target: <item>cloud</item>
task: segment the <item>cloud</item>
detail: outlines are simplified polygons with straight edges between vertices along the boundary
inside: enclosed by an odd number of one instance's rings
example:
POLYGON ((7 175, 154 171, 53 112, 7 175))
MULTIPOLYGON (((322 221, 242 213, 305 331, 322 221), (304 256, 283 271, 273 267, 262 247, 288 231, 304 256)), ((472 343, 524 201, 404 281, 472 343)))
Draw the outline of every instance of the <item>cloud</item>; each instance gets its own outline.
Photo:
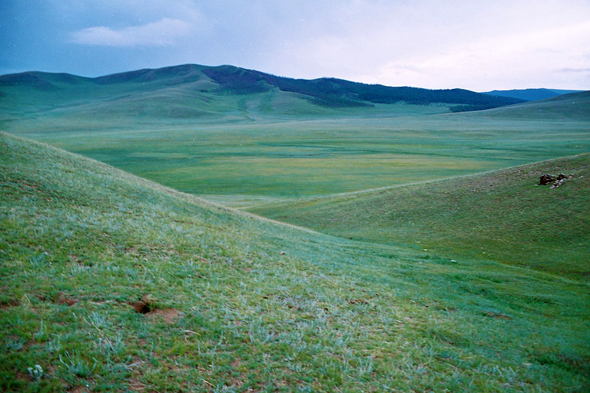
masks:
POLYGON ((550 29, 529 31, 519 34, 507 34, 484 38, 476 41, 456 42, 441 53, 432 52, 422 53, 384 64, 377 73, 364 78, 396 84, 418 85, 423 84, 429 87, 442 88, 456 86, 464 86, 468 81, 470 89, 485 90, 491 84, 497 88, 524 87, 533 87, 545 85, 549 75, 557 85, 566 85, 573 80, 559 76, 559 72, 554 72, 564 63, 575 67, 561 68, 561 73, 569 69, 571 73, 584 71, 582 54, 589 49, 590 23, 581 24, 550 29), (407 64, 418 65, 411 69, 407 64))
POLYGON ((1 0, 13 5, 0 14, 0 24, 7 26, 5 40, 0 40, 0 72, 3 62, 25 70, 33 68, 96 75, 142 68, 187 63, 214 65, 231 64, 281 75, 308 79, 329 76, 364 82, 437 88, 459 87, 486 90, 532 86, 571 89, 589 88, 587 70, 590 66, 590 2, 586 0, 382 0, 193 0, 48 0, 41 2, 1 0))
POLYGON ((585 83, 572 73, 569 77, 555 71, 562 68, 579 69, 587 68, 590 60, 590 23, 585 16, 590 10, 590 4, 578 1, 567 2, 573 7, 565 7, 555 1, 510 1, 506 0, 474 2, 423 0, 412 2, 370 2, 358 0, 359 8, 350 7, 351 16, 344 13, 324 15, 324 19, 332 25, 331 29, 320 27, 310 36, 297 37, 280 55, 271 54, 266 63, 272 65, 271 72, 293 76, 333 76, 365 82, 392 85, 407 85, 434 88, 461 87, 480 90, 495 88, 535 87, 548 85, 565 88, 585 83))
POLYGON ((87 28, 72 33, 71 38, 71 42, 85 45, 120 47, 154 46, 158 47, 174 45, 179 38, 189 35, 194 29, 192 25, 180 19, 175 19, 163 18, 161 20, 143 25, 126 27, 118 30, 111 29, 110 27, 98 26, 87 28))
POLYGON ((590 68, 580 68, 576 69, 570 68, 564 68, 559 71, 566 73, 590 73, 590 68))

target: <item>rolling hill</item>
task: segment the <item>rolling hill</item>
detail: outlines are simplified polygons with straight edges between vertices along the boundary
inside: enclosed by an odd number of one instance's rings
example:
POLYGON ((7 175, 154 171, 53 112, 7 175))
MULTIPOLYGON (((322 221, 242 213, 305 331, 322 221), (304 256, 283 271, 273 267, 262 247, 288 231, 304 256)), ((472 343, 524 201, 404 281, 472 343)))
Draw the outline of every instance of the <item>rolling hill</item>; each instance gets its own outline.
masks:
POLYGON ((555 100, 544 104, 545 112, 529 104, 517 104, 484 111, 452 113, 450 109, 459 105, 484 105, 485 101, 468 101, 475 97, 490 97, 462 91, 438 91, 365 85, 331 79, 305 81, 279 77, 229 66, 215 67, 187 65, 153 70, 142 70, 96 78, 86 78, 63 74, 29 73, 0 77, 0 126, 5 131, 40 141, 108 163, 129 172, 177 189, 236 206, 250 205, 259 200, 325 195, 469 174, 590 151, 588 104, 582 98, 566 105, 555 100), (409 102, 440 100, 454 103, 408 104, 409 102), (338 106, 339 100, 355 101, 356 105, 338 106), (315 101, 333 99, 334 105, 320 105, 315 101))
POLYGON ((0 128, 0 164, 0 391, 337 391, 586 391, 590 385, 590 330, 588 278, 590 158, 590 148, 588 92, 526 104, 457 89, 443 91, 366 85, 334 79, 295 80, 229 66, 213 67, 186 65, 93 78, 33 72, 0 77, 0 128), (543 171, 573 174, 562 186, 553 190, 533 185, 543 171), (302 228, 214 204, 195 195, 241 207, 309 228, 302 228), (88 156, 84 157, 10 134, 26 136, 88 156), (523 166, 514 165, 570 155, 575 156, 523 166), (335 194, 388 186, 380 190, 335 194))
MULTIPOLYGON (((455 262, 425 252, 328 236, 221 207, 131 175, 105 164, 41 144, 0 132, 0 286, 0 391, 238 391, 484 391, 586 391, 590 385, 590 329, 588 284, 527 269, 462 257, 455 262)), ((578 168, 575 179, 555 191, 572 194, 583 181, 581 165, 588 157, 579 157, 558 162, 578 168)), ((497 181, 511 184, 523 194, 529 181, 515 169, 497 181)), ((561 209, 563 194, 552 194, 544 209, 561 209)), ((471 178, 483 188, 492 177, 471 178)), ((473 211, 477 206, 468 206, 463 199, 463 209, 473 211)))
MULTIPOLYGON (((379 85, 369 85, 331 78, 305 80, 274 76, 257 71, 230 66, 210 67, 189 64, 158 69, 146 69, 94 78, 85 78, 73 75, 32 72, 0 76, 0 90, 3 96, 0 103, 8 102, 37 105, 38 101, 29 97, 25 92, 47 93, 59 99, 51 100, 55 107, 88 104, 89 99, 107 105, 119 106, 129 98, 129 94, 144 93, 139 97, 143 102, 156 99, 175 100, 180 102, 167 102, 168 116, 199 117, 215 107, 219 115, 237 107, 225 108, 205 105, 203 112, 186 110, 193 99, 205 104, 214 97, 233 95, 246 95, 273 92, 283 97, 294 97, 305 100, 315 106, 327 108, 370 107, 376 104, 393 104, 399 102, 422 105, 437 103, 447 104, 456 110, 469 110, 490 108, 522 102, 518 99, 492 96, 460 89, 444 90, 432 90, 407 87, 390 87, 379 85)), ((137 104, 133 109, 141 111, 141 105, 137 104)), ((151 105, 143 110, 150 113, 151 105)))
POLYGON ((559 96, 565 94, 578 93, 582 91, 570 90, 547 89, 545 88, 538 88, 536 89, 524 89, 502 90, 494 90, 489 92, 485 92, 485 94, 504 97, 508 97, 520 99, 526 101, 535 101, 547 99, 559 96))
POLYGON ((491 109, 481 113, 484 116, 508 118, 513 119, 535 119, 558 120, 586 121, 590 120, 590 91, 560 95, 553 98, 516 105, 504 109, 500 108, 491 109))
POLYGON ((311 228, 330 234, 367 242, 397 245, 411 245, 428 253, 458 260, 462 258, 488 260, 531 268, 588 281, 590 274, 590 262, 588 255, 590 242, 590 153, 576 156, 547 161, 488 173, 363 192, 253 207, 250 211, 275 219, 311 228), (562 187, 551 189, 547 186, 538 186, 540 176, 546 173, 573 175, 562 187))

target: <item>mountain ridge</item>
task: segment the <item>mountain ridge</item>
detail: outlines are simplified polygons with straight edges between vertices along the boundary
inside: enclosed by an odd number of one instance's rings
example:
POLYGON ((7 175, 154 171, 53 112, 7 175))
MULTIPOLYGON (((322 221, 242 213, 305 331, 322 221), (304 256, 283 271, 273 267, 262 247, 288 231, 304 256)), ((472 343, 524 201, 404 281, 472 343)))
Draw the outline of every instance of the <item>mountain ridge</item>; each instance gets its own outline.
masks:
POLYGON ((492 96, 510 97, 520 99, 526 101, 536 101, 548 99, 562 95, 566 94, 577 93, 583 92, 583 90, 564 90, 558 89, 536 88, 529 88, 527 89, 496 90, 483 93, 485 94, 494 95, 492 96))
POLYGON ((556 119, 566 119, 580 121, 586 121, 590 120, 590 91, 584 91, 580 92, 563 94, 542 100, 526 102, 509 107, 503 107, 493 108, 481 113, 491 117, 499 117, 517 119, 538 119, 540 118, 558 120, 556 119))
POLYGON ((451 111, 461 111, 487 109, 524 102, 523 100, 507 97, 497 97, 462 89, 449 89, 435 90, 404 86, 400 87, 373 85, 333 78, 320 78, 311 80, 288 78, 228 65, 211 67, 193 64, 185 64, 154 69, 143 69, 91 78, 64 73, 49 73, 34 71, 0 76, 0 87, 9 86, 30 87, 43 91, 55 91, 85 82, 91 85, 115 85, 127 83, 136 83, 149 84, 155 87, 183 85, 198 82, 208 85, 197 89, 201 92, 242 95, 260 93, 278 89, 283 92, 293 93, 315 105, 331 108, 368 107, 378 104, 391 104, 399 102, 420 105, 428 105, 432 103, 452 104, 451 111))

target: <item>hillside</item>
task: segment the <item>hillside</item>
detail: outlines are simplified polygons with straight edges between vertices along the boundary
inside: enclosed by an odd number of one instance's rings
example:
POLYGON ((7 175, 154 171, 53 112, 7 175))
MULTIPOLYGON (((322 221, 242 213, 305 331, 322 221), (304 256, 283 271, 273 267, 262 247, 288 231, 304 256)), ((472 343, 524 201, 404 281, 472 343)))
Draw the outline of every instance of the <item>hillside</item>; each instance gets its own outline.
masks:
POLYGON ((283 391, 520 391, 524 390, 585 391, 590 385, 590 330, 588 285, 534 272, 487 262, 460 260, 455 263, 420 252, 341 239, 291 227, 216 206, 77 155, 2 133, 0 137, 0 272, 2 280, 0 295, 0 390, 5 391, 283 391))
POLYGON ((330 234, 361 241, 395 245, 411 244, 415 249, 424 249, 428 255, 438 255, 457 260, 466 259, 488 260, 531 268, 588 281, 590 274, 588 255, 590 243, 590 153, 559 159, 482 174, 363 192, 251 208, 252 212, 283 221, 312 228, 330 234), (563 186, 552 190, 547 186, 538 186, 540 176, 545 173, 573 175, 563 186))
POLYGON ((582 91, 568 90, 551 89, 541 88, 537 88, 535 89, 524 89, 502 90, 495 90, 488 92, 484 93, 495 96, 506 97, 514 98, 526 101, 535 101, 547 99, 559 96, 565 94, 578 93, 582 91))
POLYGON ((469 92, 443 91, 363 85, 334 79, 307 81, 279 77, 229 66, 215 67, 185 65, 152 70, 141 70, 95 78, 86 78, 63 74, 29 73, 0 77, 0 126, 2 130, 81 154, 178 190, 236 206, 249 205, 253 202, 356 191, 481 172, 590 151, 588 108, 584 102, 546 112, 530 111, 521 118, 508 109, 517 108, 520 104, 485 111, 449 113, 459 105, 484 105, 486 101, 472 101, 473 97, 490 97, 469 92), (330 98, 365 103, 359 106, 320 105, 313 102, 330 98), (453 101, 457 103, 410 104, 421 100, 425 103, 434 100, 453 101), (538 113, 555 113, 552 118, 538 113))
POLYGON ((248 94, 234 94, 219 90, 220 86, 205 75, 202 67, 187 66, 119 74, 93 80, 59 74, 32 74, 24 81, 17 79, 0 88, 6 94, 0 101, 0 126, 5 131, 40 141, 93 158, 181 191, 241 206, 256 198, 287 198, 323 195, 383 187, 481 172, 590 151, 589 116, 587 101, 577 99, 564 107, 560 102, 521 104, 478 112, 450 113, 449 104, 413 105, 406 103, 384 104, 376 103, 361 107, 330 108, 313 104, 298 93, 282 91, 276 87, 264 92, 248 94), (529 105, 546 105, 543 113, 529 105), (43 80, 55 87, 42 89, 43 80))
POLYGON ((200 118, 204 116, 239 116, 243 99, 251 95, 254 102, 262 99, 260 111, 286 115, 301 113, 330 113, 329 109, 348 108, 370 108, 377 104, 394 104, 400 102, 418 105, 443 104, 454 110, 469 110, 489 108, 523 102, 516 99, 492 96, 459 89, 447 90, 431 90, 407 87, 390 87, 378 85, 369 85, 330 78, 307 80, 286 78, 231 66, 210 67, 188 64, 158 69, 147 69, 93 78, 87 78, 66 74, 32 72, 0 76, 0 109, 26 112, 42 103, 42 109, 60 108, 75 111, 80 115, 121 114, 132 115, 143 114, 151 117, 166 116, 176 118, 200 118), (290 105, 283 105, 286 100, 290 105), (293 112, 292 107, 298 108, 293 112))
POLYGON ((373 103, 390 104, 403 101, 411 104, 422 105, 428 105, 434 103, 461 104, 460 109, 467 110, 477 110, 518 103, 521 100, 502 97, 492 97, 462 89, 440 90, 432 90, 409 87, 389 87, 381 85, 370 85, 331 78, 323 78, 312 80, 304 80, 273 76, 255 71, 241 69, 229 66, 204 69, 204 73, 218 83, 222 88, 239 94, 266 91, 272 86, 277 87, 281 90, 301 94, 313 103, 321 106, 332 107, 344 107, 367 106, 373 103))
POLYGON ((590 121, 590 91, 560 95, 553 98, 511 106, 510 108, 496 108, 480 113, 481 115, 496 118, 519 119, 535 119, 585 121, 590 121))

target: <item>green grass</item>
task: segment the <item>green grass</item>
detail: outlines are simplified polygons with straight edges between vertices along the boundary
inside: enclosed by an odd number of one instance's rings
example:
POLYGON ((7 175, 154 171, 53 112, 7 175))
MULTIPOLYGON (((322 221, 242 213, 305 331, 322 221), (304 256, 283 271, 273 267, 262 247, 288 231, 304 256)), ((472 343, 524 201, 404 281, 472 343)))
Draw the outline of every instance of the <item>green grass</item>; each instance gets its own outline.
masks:
POLYGON ((590 152, 588 93, 476 113, 450 114, 448 105, 377 105, 371 108, 325 108, 275 88, 263 93, 238 95, 214 91, 217 85, 190 70, 178 80, 159 74, 120 83, 95 84, 84 78, 53 75, 49 86, 0 86, 0 129, 90 157, 103 163, 7 134, 0 134, 0 391, 237 391, 587 391, 590 387, 590 302, 588 282, 589 172, 588 154, 524 167, 513 166, 590 152), (556 190, 533 186, 541 171, 574 173, 575 177, 556 190), (321 230, 322 234, 212 204, 194 195, 321 230), (333 195, 383 187, 380 191, 333 195), (505 171, 475 174, 510 167, 505 171))
POLYGON ((55 121, 69 130, 53 128, 51 121, 44 117, 33 123, 15 123, 8 128, 9 132, 33 138, 110 164, 135 174, 185 192, 201 195, 233 195, 277 197, 285 198, 333 194, 475 173, 584 152, 590 150, 590 136, 586 122, 489 120, 453 115, 448 116, 397 118, 330 118, 326 120, 258 121, 247 123, 212 125, 203 124, 185 125, 170 121, 169 125, 122 125, 115 129, 99 121, 92 123, 68 123, 60 118, 55 121))
POLYGON ((546 118, 569 120, 590 120, 590 90, 586 92, 567 94, 550 99, 537 102, 518 105, 507 108, 498 108, 487 111, 488 116, 517 119, 533 119, 546 118))
POLYGON ((587 284, 539 272, 476 259, 453 262, 431 253, 349 240, 288 226, 217 206, 82 157, 6 134, 0 134, 0 275, 0 391, 60 391, 86 388, 93 391, 378 391, 587 391, 590 386, 590 300, 587 284), (135 312, 131 304, 143 299, 148 315, 135 312))
POLYGON ((590 276, 590 192, 590 153, 487 173, 378 190, 282 203, 273 203, 251 208, 252 212, 335 235, 367 242, 397 245, 410 245, 416 249, 427 249, 429 253, 444 255, 450 259, 489 260, 543 270, 562 276, 570 276, 587 281, 590 276), (549 186, 538 186, 540 176, 545 173, 573 175, 563 186, 552 190, 549 186))
POLYGON ((475 113, 449 114, 449 105, 379 104, 371 108, 328 108, 316 106, 294 94, 274 89, 264 93, 239 95, 215 92, 213 81, 202 79, 181 84, 163 78, 144 83, 130 81, 116 84, 96 84, 82 78, 75 84, 51 80, 58 90, 42 91, 35 87, 0 86, 0 123, 5 131, 37 140, 102 161, 129 172, 179 190, 240 206, 248 205, 255 197, 289 199, 363 190, 481 172, 590 151, 589 96, 585 93, 576 94, 575 102, 564 98, 475 113))

